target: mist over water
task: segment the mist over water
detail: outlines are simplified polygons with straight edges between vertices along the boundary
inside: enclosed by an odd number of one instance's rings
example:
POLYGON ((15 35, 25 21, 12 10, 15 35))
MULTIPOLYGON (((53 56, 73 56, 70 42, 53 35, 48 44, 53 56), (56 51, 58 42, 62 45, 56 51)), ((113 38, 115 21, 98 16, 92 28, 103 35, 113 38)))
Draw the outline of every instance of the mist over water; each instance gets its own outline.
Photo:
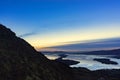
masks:
MULTIPOLYGON (((63 53, 61 54, 65 54, 68 56, 62 59, 67 59, 77 61, 81 62, 80 63, 73 65, 69 66, 72 67, 84 67, 89 69, 92 70, 107 69, 120 69, 120 59, 112 58, 114 55, 89 55, 77 54, 71 53, 73 54, 63 53), (92 60, 96 58, 101 59, 105 58, 106 59, 111 59, 109 60, 114 61, 118 63, 117 65, 111 64, 104 64, 100 62, 92 60)), ((46 57, 53 60, 58 58, 59 56, 59 54, 57 53, 52 53, 54 54, 50 53, 44 53, 46 57)))

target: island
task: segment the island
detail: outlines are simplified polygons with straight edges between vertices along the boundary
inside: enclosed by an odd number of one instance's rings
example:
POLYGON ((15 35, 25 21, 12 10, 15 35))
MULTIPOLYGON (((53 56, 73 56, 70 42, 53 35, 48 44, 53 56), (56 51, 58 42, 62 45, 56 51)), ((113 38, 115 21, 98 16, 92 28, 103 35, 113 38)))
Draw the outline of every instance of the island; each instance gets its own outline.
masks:
POLYGON ((109 60, 111 59, 102 58, 100 59, 96 58, 92 60, 100 62, 104 64, 110 64, 117 65, 118 63, 114 61, 109 60))
POLYGON ((59 54, 59 58, 58 58, 54 60, 65 64, 69 66, 72 65, 74 65, 79 63, 81 62, 77 61, 66 59, 62 59, 68 56, 67 54, 59 54))

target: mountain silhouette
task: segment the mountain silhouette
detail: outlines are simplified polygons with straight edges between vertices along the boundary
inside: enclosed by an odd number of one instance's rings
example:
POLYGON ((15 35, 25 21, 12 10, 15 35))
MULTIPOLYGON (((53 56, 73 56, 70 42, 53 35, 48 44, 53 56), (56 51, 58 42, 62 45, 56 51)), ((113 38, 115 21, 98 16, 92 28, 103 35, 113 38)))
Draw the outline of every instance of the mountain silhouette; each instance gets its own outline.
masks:
POLYGON ((54 61, 52 61, 48 59, 42 54, 38 52, 28 43, 24 40, 16 36, 16 34, 9 29, 4 26, 5 25, 0 24, 0 80, 73 80, 72 70, 68 66, 58 62, 54 61))

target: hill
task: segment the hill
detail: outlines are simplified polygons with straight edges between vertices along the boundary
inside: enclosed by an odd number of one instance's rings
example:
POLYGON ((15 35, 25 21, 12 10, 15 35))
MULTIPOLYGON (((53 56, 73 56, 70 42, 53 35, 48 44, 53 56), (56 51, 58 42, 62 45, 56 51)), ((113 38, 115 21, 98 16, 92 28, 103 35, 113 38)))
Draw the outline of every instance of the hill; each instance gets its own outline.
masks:
POLYGON ((80 54, 93 55, 115 55, 114 58, 120 59, 120 49, 115 49, 113 50, 104 50, 98 51, 86 52, 80 53, 80 54))
POLYGON ((24 40, 16 36, 16 34, 9 29, 4 26, 0 24, 0 80, 73 80, 72 71, 69 67, 61 63, 55 61, 51 61, 46 58, 43 54, 39 53, 29 44, 24 40))

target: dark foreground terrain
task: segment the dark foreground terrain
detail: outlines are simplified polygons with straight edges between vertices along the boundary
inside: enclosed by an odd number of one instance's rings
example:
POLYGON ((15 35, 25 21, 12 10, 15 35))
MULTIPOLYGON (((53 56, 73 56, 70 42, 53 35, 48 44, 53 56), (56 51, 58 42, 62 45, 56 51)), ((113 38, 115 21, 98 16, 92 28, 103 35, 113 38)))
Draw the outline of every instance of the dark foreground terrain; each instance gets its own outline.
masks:
POLYGON ((85 68, 73 68, 73 70, 76 80, 120 80, 120 69, 118 70, 114 69, 108 70, 110 69, 102 70, 91 71, 85 68))
POLYGON ((16 36, 14 32, 13 32, 9 29, 2 25, 0 25, 0 80, 75 80, 72 78, 74 78, 72 73, 72 69, 67 66, 55 61, 51 61, 46 58, 43 54, 39 53, 30 45, 27 42, 20 38, 16 36))
POLYGON ((32 46, 22 39, 16 36, 14 32, 11 31, 11 30, 0 24, 0 80, 120 80, 120 70, 105 70, 91 71, 85 68, 70 68, 68 65, 58 61, 52 61, 48 59, 42 54, 37 52, 32 46))

